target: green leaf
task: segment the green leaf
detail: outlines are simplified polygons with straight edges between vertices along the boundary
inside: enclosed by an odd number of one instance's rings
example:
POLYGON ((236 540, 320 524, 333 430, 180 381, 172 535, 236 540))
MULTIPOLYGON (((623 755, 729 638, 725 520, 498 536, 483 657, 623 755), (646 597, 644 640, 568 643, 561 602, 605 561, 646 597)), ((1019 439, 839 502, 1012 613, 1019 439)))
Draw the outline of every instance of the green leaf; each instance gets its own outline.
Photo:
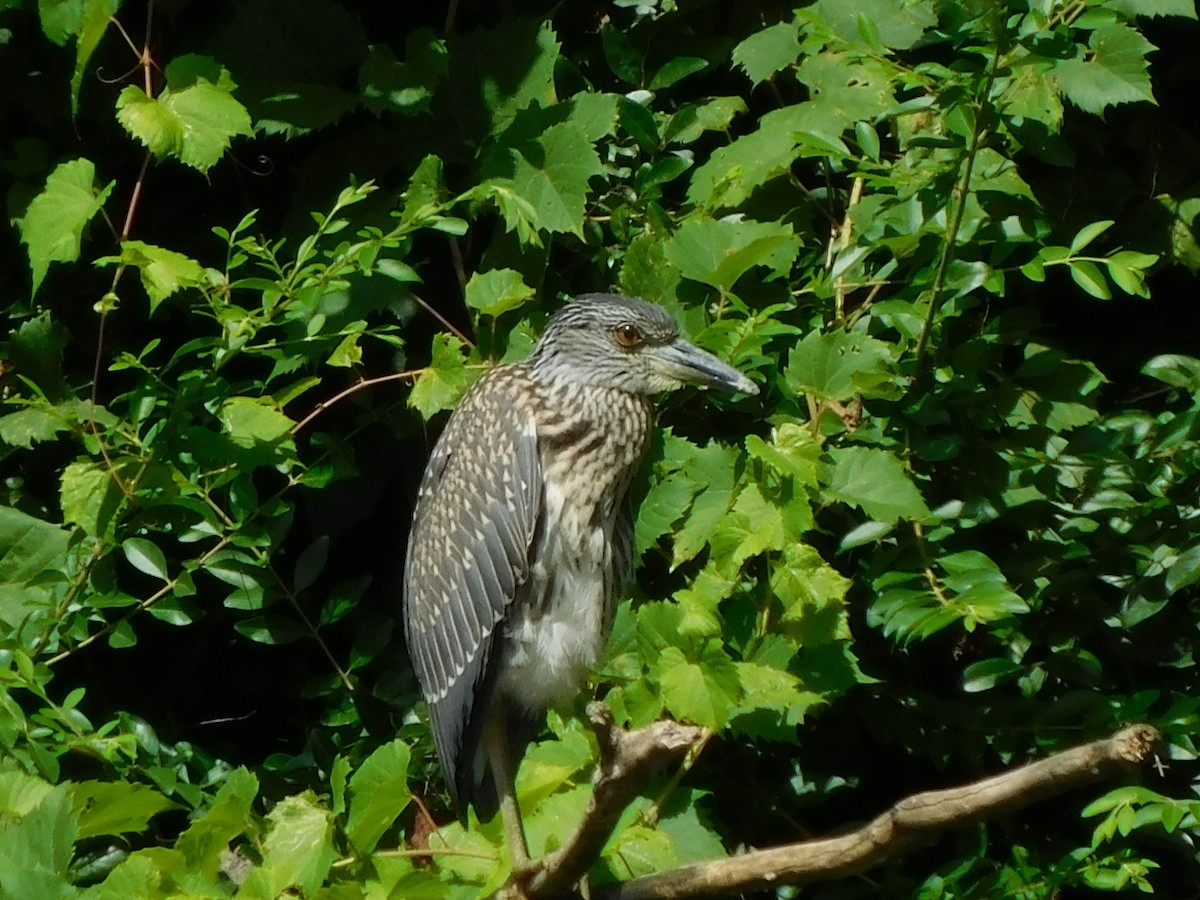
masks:
POLYGON ((0 622, 15 629, 37 605, 49 607, 55 595, 53 586, 43 581, 34 582, 37 576, 66 569, 69 534, 58 526, 7 506, 0 506, 0 622))
POLYGON ((1142 367, 1142 373, 1169 385, 1200 393, 1200 359, 1179 354, 1164 354, 1152 358, 1142 367))
POLYGON ((80 257, 83 230, 102 207, 116 182, 110 182, 100 190, 95 187, 95 171, 93 163, 86 159, 76 159, 57 166, 49 176, 43 189, 30 203, 20 223, 21 240, 27 247, 32 273, 32 293, 36 294, 51 262, 73 262, 80 257))
POLYGON ((604 848, 604 857, 611 872, 619 879, 626 880, 663 871, 678 865, 680 861, 674 843, 668 835, 660 830, 640 823, 634 823, 619 831, 604 848))
POLYGON ((295 423, 278 409, 270 397, 248 397, 241 396, 230 398, 223 403, 218 414, 223 430, 235 444, 249 449, 263 445, 274 446, 289 442, 292 429, 295 423))
POLYGON ((297 593, 306 590, 314 584, 324 569, 327 561, 330 541, 328 535, 321 535, 303 550, 296 562, 293 580, 293 590, 297 593))
POLYGON ((1108 0, 1103 4, 1106 8, 1115 10, 1131 18, 1136 16, 1159 17, 1176 16, 1197 19, 1197 12, 1194 0, 1108 0))
POLYGON ((114 17, 120 6, 120 0, 82 0, 82 19, 77 33, 76 58, 70 87, 72 115, 78 114, 78 98, 88 63, 100 41, 113 23, 114 17))
POLYGON ((431 362, 421 373, 414 384, 408 399, 409 406, 419 412, 426 421, 436 414, 454 406, 470 384, 473 375, 465 367, 466 347, 456 336, 445 333, 439 333, 433 337, 431 362))
POLYGON ((1111 292, 1098 266, 1093 262, 1086 260, 1070 260, 1068 266, 1073 280, 1084 290, 1093 297, 1105 300, 1111 299, 1111 292))
POLYGON ((818 480, 819 463, 821 448, 809 429, 794 423, 784 423, 773 430, 769 444, 756 435, 749 435, 746 439, 746 450, 752 456, 761 460, 781 474, 797 479, 802 486, 816 487, 818 480))
POLYGON ((468 282, 465 291, 465 298, 468 306, 494 318, 508 311, 519 308, 535 296, 535 290, 526 285, 521 274, 513 269, 504 268, 475 273, 468 282))
POLYGON ((378 748, 367 758, 349 780, 350 801, 345 834, 357 853, 367 854, 374 850, 379 840, 409 804, 412 796, 408 787, 409 747, 398 738, 378 748))
POLYGON ((733 49, 731 60, 746 73, 752 84, 757 85, 778 71, 796 62, 800 52, 798 22, 782 22, 766 28, 746 38, 733 49))
POLYGON ((974 693, 990 690, 998 683, 1009 678, 1020 671, 1020 667, 1010 659, 999 657, 977 661, 966 667, 962 674, 962 690, 967 693, 974 693))
POLYGON ((1055 61, 1054 73, 1064 93, 1071 102, 1085 112, 1100 115, 1109 107, 1125 103, 1144 101, 1154 103, 1146 56, 1156 48, 1135 29, 1125 24, 1115 23, 1095 29, 1089 40, 1090 52, 1079 58, 1055 61))
POLYGON ((534 213, 534 224, 538 230, 556 233, 570 233, 581 237, 590 179, 604 173, 599 157, 584 132, 572 122, 563 122, 548 129, 535 141, 510 152, 514 190, 519 197, 529 204, 534 213))
POLYGON ((161 550, 149 540, 142 538, 132 537, 123 541, 122 548, 127 560, 137 569, 142 572, 165 581, 169 580, 165 558, 161 550))
POLYGON ((867 60, 855 61, 848 55, 823 54, 804 58, 797 73, 798 79, 808 86, 814 98, 802 106, 803 118, 797 131, 822 137, 832 144, 838 143, 839 136, 860 121, 873 119, 896 105, 887 71, 878 64, 867 60))
POLYGON ((250 874, 239 890, 239 895, 253 897, 257 893, 272 898, 290 895, 297 887, 303 896, 313 896, 323 884, 337 855, 332 843, 333 829, 330 812, 317 804, 311 792, 285 797, 275 805, 267 816, 269 831, 261 846, 262 862, 250 874))
POLYGON ((226 69, 209 57, 190 54, 174 59, 165 69, 166 85, 158 98, 149 97, 138 85, 127 85, 117 99, 117 117, 130 135, 138 139, 158 158, 172 157, 205 173, 221 158, 235 136, 253 134, 251 120, 245 108, 232 95, 235 85, 226 69))
POLYGON ((1082 228, 1071 242, 1070 249, 1072 255, 1077 254, 1115 224, 1113 220, 1100 220, 1082 228))
MULTIPOLYGON (((673 568, 692 558, 703 549, 732 505, 735 483, 736 453, 730 448, 713 442, 703 448, 696 448, 683 458, 681 471, 685 477, 702 488, 696 495, 682 524, 673 534, 673 568)), ((683 440, 679 443, 692 447, 683 440)))
POLYGON ((677 647, 666 647, 655 661, 664 704, 672 715, 715 730, 723 728, 738 697, 740 686, 737 670, 733 662, 718 646, 712 645, 702 656, 702 664, 690 662, 677 647))
POLYGON ((176 841, 175 848, 183 854, 190 869, 198 874, 216 875, 222 857, 228 850, 230 842, 252 827, 252 805, 258 793, 258 781, 247 769, 240 767, 226 774, 216 795, 206 812, 191 824, 176 841))
POLYGON ((782 558, 772 568, 770 584, 773 595, 778 599, 783 609, 783 621, 797 626, 795 632, 804 647, 814 647, 850 637, 844 617, 844 602, 851 583, 824 560, 816 549, 806 544, 794 543, 785 548, 782 558))
POLYGON ((1168 594, 1172 594, 1183 588, 1200 581, 1200 545, 1197 545, 1180 554, 1172 564, 1166 573, 1165 586, 1168 594))
POLYGON ((845 42, 853 44, 862 42, 861 19, 870 22, 884 47, 895 49, 908 49, 918 42, 926 31, 938 23, 933 1, 927 0, 841 0, 819 0, 810 8, 814 17, 828 27, 845 42))
POLYGON ((754 190, 772 178, 787 173, 800 152, 795 134, 805 126, 807 115, 804 104, 769 111, 759 119, 757 129, 712 152, 708 160, 694 170, 687 195, 688 201, 704 209, 718 209, 735 206, 744 202, 754 190))
POLYGON ((833 498, 860 508, 869 516, 882 522, 894 522, 900 519, 922 519, 930 514, 919 492, 908 475, 903 464, 894 454, 880 448, 846 447, 831 449, 830 454, 834 463, 828 493, 833 498))
POLYGON ((658 91, 667 88, 692 75, 705 71, 709 66, 709 62, 702 57, 688 56, 681 56, 672 59, 660 67, 651 79, 649 86, 650 91, 658 91))
MULTIPOLYGON (((0 830, 0 896, 36 900, 71 896, 62 877, 67 873, 78 834, 77 818, 67 784, 60 784, 43 793, 18 817, 3 814, 0 830), (29 893, 28 888, 33 885, 47 893, 29 893)), ((0 775, 0 779, 8 780, 19 773, 7 772, 0 775)), ((0 795, 7 792, 0 786, 0 795)), ((32 795, 25 793, 26 801, 32 795)))
POLYGON ((822 398, 845 401, 867 392, 892 378, 893 351, 887 344, 863 334, 837 330, 827 333, 810 331, 790 352, 784 374, 790 387, 797 393, 810 393, 822 398))
POLYGON ((126 240, 121 244, 121 255, 107 257, 97 260, 96 265, 121 264, 137 268, 140 273, 142 283, 150 299, 150 309, 151 315, 161 302, 182 288, 199 286, 205 283, 205 270, 199 263, 180 253, 135 240, 126 240))
POLYGON ((776 275, 787 275, 799 250, 800 239, 788 224, 757 222, 746 220, 695 218, 684 222, 665 247, 666 258, 686 277, 728 291, 740 277, 756 266, 763 266, 776 275))
POLYGON ((84 781, 70 784, 73 803, 79 818, 79 839, 103 835, 113 835, 144 831, 151 817, 179 806, 151 786, 128 782, 84 781))
POLYGON ((290 643, 308 636, 309 632, 300 623, 289 617, 280 614, 268 613, 235 622, 234 628, 238 633, 257 643, 272 645, 280 645, 290 643))
POLYGON ((111 535, 114 517, 124 498, 121 488, 105 464, 77 461, 68 465, 61 476, 60 497, 65 522, 77 525, 86 533, 94 537, 107 537, 111 535))

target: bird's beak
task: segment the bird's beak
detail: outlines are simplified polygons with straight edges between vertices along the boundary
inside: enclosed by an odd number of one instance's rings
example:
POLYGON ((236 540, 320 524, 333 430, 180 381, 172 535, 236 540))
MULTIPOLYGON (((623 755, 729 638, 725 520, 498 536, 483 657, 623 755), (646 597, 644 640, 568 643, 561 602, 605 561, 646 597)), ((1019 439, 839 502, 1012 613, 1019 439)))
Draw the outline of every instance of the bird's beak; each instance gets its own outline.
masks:
POLYGON ((671 344, 656 348, 652 352, 659 369, 666 375, 681 382, 733 392, 738 392, 753 396, 759 393, 759 387, 742 373, 713 355, 679 338, 671 344))

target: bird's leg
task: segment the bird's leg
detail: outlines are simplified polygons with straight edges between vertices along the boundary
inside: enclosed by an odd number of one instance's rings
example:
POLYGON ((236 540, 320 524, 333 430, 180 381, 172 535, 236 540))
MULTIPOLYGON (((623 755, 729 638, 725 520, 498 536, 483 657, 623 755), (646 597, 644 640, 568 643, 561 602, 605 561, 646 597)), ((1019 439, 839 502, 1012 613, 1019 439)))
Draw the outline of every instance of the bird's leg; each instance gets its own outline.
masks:
POLYGON ((508 712, 506 700, 495 697, 484 734, 485 750, 497 793, 501 817, 502 815, 513 873, 519 877, 532 873, 533 865, 531 861, 515 790, 515 771, 511 757, 508 735, 508 712))

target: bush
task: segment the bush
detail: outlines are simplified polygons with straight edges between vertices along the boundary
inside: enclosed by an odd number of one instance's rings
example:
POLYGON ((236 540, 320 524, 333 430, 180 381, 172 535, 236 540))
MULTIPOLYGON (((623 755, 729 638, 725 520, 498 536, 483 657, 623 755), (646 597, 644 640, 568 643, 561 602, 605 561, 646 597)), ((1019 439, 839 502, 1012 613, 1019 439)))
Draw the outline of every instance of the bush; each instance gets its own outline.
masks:
MULTIPOLYGON (((452 819, 396 621, 401 548, 429 441, 466 387, 490 364, 522 357, 563 296, 614 288, 667 306, 694 339, 762 384, 759 398, 672 397, 638 496, 638 577, 593 690, 626 726, 674 716, 712 731, 703 750, 637 802, 591 872, 598 886, 749 846, 787 842, 870 816, 903 793, 970 779, 1144 720, 1164 732, 1166 765, 1144 785, 1076 792, 1052 809, 968 832, 866 882, 849 882, 810 896, 1041 897, 1136 887, 1172 895, 1196 883, 1194 778, 1200 513, 1200 361, 1195 354, 1197 241, 1196 10, 1188 0, 1020 3, 820 0, 795 10, 773 3, 472 4, 397 12, 320 0, 140 5, 110 0, 0 1, 8 208, 16 227, 0 275, 8 301, 0 419, 0 895, 16 897, 473 896, 505 881, 498 826, 430 825, 452 819)), ((534 852, 556 847, 582 814, 598 745, 578 716, 564 710, 526 757, 519 784, 534 852)))

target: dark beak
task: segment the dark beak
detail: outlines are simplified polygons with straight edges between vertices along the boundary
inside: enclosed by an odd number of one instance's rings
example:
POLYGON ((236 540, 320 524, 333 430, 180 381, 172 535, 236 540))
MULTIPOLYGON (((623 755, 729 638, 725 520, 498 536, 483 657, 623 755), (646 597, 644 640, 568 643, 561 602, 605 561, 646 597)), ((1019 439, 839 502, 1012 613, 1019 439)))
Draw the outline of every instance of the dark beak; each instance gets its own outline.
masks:
POLYGON ((759 387, 739 371, 713 355, 681 339, 677 339, 671 344, 655 348, 651 351, 660 370, 670 377, 686 383, 732 392, 738 392, 753 396, 759 393, 759 387))

